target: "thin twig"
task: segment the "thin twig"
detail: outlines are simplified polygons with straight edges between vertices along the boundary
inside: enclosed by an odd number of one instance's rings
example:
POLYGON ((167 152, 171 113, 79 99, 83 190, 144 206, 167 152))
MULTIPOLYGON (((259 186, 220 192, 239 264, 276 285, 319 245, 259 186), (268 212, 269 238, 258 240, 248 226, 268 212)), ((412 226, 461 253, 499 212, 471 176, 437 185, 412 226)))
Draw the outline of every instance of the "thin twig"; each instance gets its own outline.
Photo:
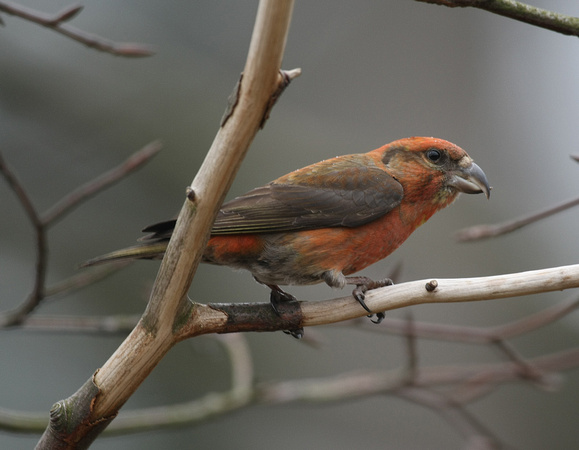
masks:
POLYGON ((531 6, 527 4, 512 0, 416 0, 420 2, 435 4, 450 7, 472 7, 481 9, 516 20, 550 30, 567 35, 579 36, 579 18, 561 14, 531 6))
POLYGON ((522 335, 552 323, 576 310, 579 306, 579 299, 576 295, 558 303, 534 314, 529 315, 518 320, 499 326, 487 328, 490 335, 506 339, 522 335))
POLYGON ((566 201, 540 211, 498 224, 484 224, 466 228, 457 232, 454 237, 461 242, 469 242, 498 236, 512 232, 533 223, 573 207, 579 205, 579 197, 566 201))
POLYGON ((113 270, 118 270, 123 264, 106 269, 79 275, 68 279, 48 290, 45 285, 47 266, 48 252, 46 235, 48 227, 90 197, 117 182, 150 160, 161 149, 161 144, 155 141, 138 151, 116 168, 100 176, 67 195, 42 216, 39 215, 23 185, 12 168, 8 165, 0 153, 0 171, 14 192, 29 218, 35 231, 37 252, 35 278, 32 291, 23 302, 13 309, 0 313, 0 329, 22 324, 26 318, 49 295, 53 296, 63 292, 78 289, 102 278, 113 270))
POLYGON ((34 315, 26 319, 19 329, 32 332, 62 334, 66 333, 85 334, 97 334, 101 336, 105 334, 118 335, 127 335, 134 328, 138 321, 139 315, 113 315, 98 317, 100 316, 48 316, 34 315))
MULTIPOLYGON (((27 307, 28 300, 15 309, 0 313, 0 329, 18 325, 23 329, 47 332, 78 332, 82 333, 93 332, 108 332, 115 333, 122 332, 118 326, 112 326, 118 321, 112 316, 103 318, 39 317, 31 317, 30 313, 35 308, 27 307)), ((44 289, 44 294, 37 304, 41 301, 53 300, 58 297, 66 295, 90 285, 127 266, 127 262, 122 262, 93 270, 81 272, 44 289)), ((127 321, 123 321, 125 327, 124 332, 126 332, 127 321)), ((130 322, 134 328, 136 320, 130 322)))
POLYGON ((508 342, 502 339, 495 341, 495 346, 500 351, 515 364, 518 366, 519 373, 522 379, 530 380, 545 388, 549 389, 551 385, 547 376, 541 372, 538 368, 534 367, 508 342))
POLYGON ((83 7, 79 5, 72 5, 53 15, 49 15, 41 12, 15 3, 0 1, 0 11, 29 21, 51 29, 89 47, 118 56, 131 57, 144 57, 153 55, 154 51, 148 46, 142 44, 130 43, 116 43, 107 39, 81 30, 66 23, 80 13, 83 7))
MULTIPOLYGON (((577 309, 579 305, 579 299, 576 295, 536 313, 508 323, 489 327, 477 327, 414 321, 413 326, 413 332, 417 338, 442 340, 456 342, 487 345, 498 339, 507 339, 531 332, 552 323, 577 309)), ((336 326, 352 326, 373 333, 392 334, 404 336, 408 331, 406 319, 386 317, 378 327, 364 318, 360 318, 336 324, 336 326)))
POLYGON ((485 444, 477 449, 504 449, 505 447, 494 434, 469 412, 459 403, 441 393, 428 389, 412 387, 404 387, 396 390, 396 394, 400 397, 419 405, 429 408, 442 416, 455 429, 462 434, 464 438, 471 442, 477 440, 480 444, 485 444))
POLYGON ((100 281, 133 263, 133 261, 116 261, 106 265, 94 267, 92 270, 84 270, 45 288, 45 292, 46 300, 54 300, 63 296, 68 295, 76 291, 100 281))
POLYGON ((20 203, 27 214, 33 226, 40 228, 43 226, 42 221, 37 212, 31 200, 19 179, 14 171, 4 159, 2 153, 0 153, 0 171, 17 197, 20 203))
POLYGON ((407 358, 405 368, 405 377, 409 385, 412 385, 417 373, 419 367, 418 356, 417 338, 416 338, 414 317, 411 310, 408 310, 405 321, 406 324, 404 332, 407 358))
MULTIPOLYGON (((407 386, 405 378, 400 376, 400 370, 367 370, 341 374, 328 377, 310 378, 272 383, 259 384, 256 399, 259 403, 276 404, 294 402, 309 402, 316 403, 341 401, 388 393, 407 386)), ((416 387, 433 387, 452 386, 472 379, 483 380, 488 385, 496 387, 501 384, 520 380, 520 374, 517 366, 510 361, 493 364, 461 365, 420 368, 413 384, 416 387)), ((559 372, 573 369, 579 365, 579 348, 567 350, 529 359, 529 363, 545 372, 559 372)))
POLYGON ((148 162, 161 150, 162 146, 161 141, 153 141, 133 154, 123 163, 81 186, 60 200, 42 215, 42 222, 48 226, 53 224, 67 214, 74 208, 91 197, 97 194, 123 179, 132 172, 138 169, 148 162))
POLYGON ((33 287, 31 292, 25 300, 15 308, 5 312, 0 315, 0 328, 18 325, 23 321, 25 317, 33 311, 43 299, 48 257, 47 248, 47 241, 46 230, 31 200, 19 179, 0 154, 0 171, 16 195, 27 214, 35 232, 36 242, 36 267, 33 287))

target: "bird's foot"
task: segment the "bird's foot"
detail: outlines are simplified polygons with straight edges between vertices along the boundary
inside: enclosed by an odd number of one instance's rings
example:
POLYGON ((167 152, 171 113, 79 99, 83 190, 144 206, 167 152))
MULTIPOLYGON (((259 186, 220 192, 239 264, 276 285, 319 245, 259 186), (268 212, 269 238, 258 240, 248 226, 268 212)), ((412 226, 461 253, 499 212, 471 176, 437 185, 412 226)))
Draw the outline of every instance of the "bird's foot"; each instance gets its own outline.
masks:
MULTIPOLYGON (((277 316, 282 317, 285 307, 291 302, 296 302, 297 304, 297 299, 292 295, 284 291, 276 285, 267 285, 271 288, 270 301, 271 305, 273 309, 277 316)), ((297 339, 301 339, 304 334, 304 329, 301 327, 289 330, 283 330, 284 333, 288 334, 297 339)))
POLYGON ((374 323, 379 324, 384 320, 385 316, 384 312, 375 313, 369 309, 365 302, 365 293, 370 290, 386 286, 393 285, 392 280, 387 278, 385 279, 376 281, 364 276, 359 276, 355 277, 346 277, 347 283, 355 285, 357 287, 353 290, 352 295, 369 314, 368 317, 372 318, 376 314, 376 320, 370 320, 374 323))
POLYGON ((283 332, 284 333, 289 335, 293 337, 298 340, 303 338, 304 334, 304 330, 302 327, 291 330, 282 330, 283 332))

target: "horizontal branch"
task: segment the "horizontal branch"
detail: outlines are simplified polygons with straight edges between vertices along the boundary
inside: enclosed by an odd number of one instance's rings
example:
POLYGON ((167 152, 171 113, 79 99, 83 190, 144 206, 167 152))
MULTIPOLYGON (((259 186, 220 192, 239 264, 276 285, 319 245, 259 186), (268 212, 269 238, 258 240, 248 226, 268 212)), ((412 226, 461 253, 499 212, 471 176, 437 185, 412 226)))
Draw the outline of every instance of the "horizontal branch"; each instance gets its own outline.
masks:
MULTIPOLYGON (((296 402, 330 402, 365 397, 371 395, 389 393, 403 387, 407 380, 402 377, 399 370, 368 370, 340 374, 335 376, 295 380, 273 383, 265 383, 259 386, 258 402, 270 404, 296 402)), ((517 365, 511 362, 475 365, 428 367, 419 369, 417 375, 412 381, 412 386, 429 387, 454 385, 467 382, 472 379, 484 379, 487 384, 496 385, 514 381, 521 378, 517 365)), ((527 360, 546 372, 558 372, 575 368, 579 363, 579 349, 571 349, 527 360)))
MULTIPOLYGON (((411 383, 399 369, 389 370, 363 370, 324 377, 268 382, 251 385, 245 379, 224 392, 213 392, 192 401, 161 407, 154 407, 122 412, 105 432, 108 436, 147 431, 162 428, 195 425, 254 404, 261 405, 275 405, 293 403, 326 403, 344 401, 385 394, 404 397, 402 390, 410 386, 423 388, 467 386, 471 381, 492 390, 504 384, 524 379, 517 365, 511 361, 491 364, 456 365, 424 367, 417 370, 411 383)), ((20 433, 40 433, 47 424, 46 414, 19 411, 0 408, 0 429, 20 433)), ((528 359, 528 363, 547 373, 555 374, 576 368, 579 364, 579 349, 571 349, 528 359)), ((473 399, 453 394, 456 401, 464 405, 473 399)), ((237 343, 240 347, 245 357, 244 343, 237 343)))
MULTIPOLYGON (((391 310, 419 304, 464 302, 488 300, 521 296, 569 289, 579 287, 579 264, 495 276, 457 279, 431 279, 409 282, 372 290, 367 292, 365 302, 372 311, 378 312, 391 310)), ((349 296, 322 301, 304 301, 282 304, 283 310, 280 315, 275 314, 269 303, 221 304, 206 304, 195 303, 191 309, 191 315, 177 337, 180 340, 207 333, 226 333, 248 331, 264 331, 291 330, 307 326, 314 326, 339 322, 364 316, 368 314, 350 294, 349 296)))
MULTIPOLYGON (((115 435, 177 426, 194 425, 248 406, 252 404, 263 405, 275 405, 293 403, 326 403, 351 400, 377 395, 392 395, 404 398, 403 390, 411 386, 425 388, 459 386, 475 379, 492 390, 504 384, 523 379, 518 366, 510 361, 492 364, 439 366, 420 368, 410 386, 404 375, 399 369, 389 370, 367 370, 345 373, 327 377, 310 378, 273 382, 263 382, 251 387, 245 387, 243 396, 235 396, 232 391, 212 393, 192 401, 166 407, 149 408, 121 413, 106 432, 115 435)), ((529 363, 548 373, 557 373, 575 368, 579 363, 579 349, 572 349, 529 359, 529 363)))
POLYGON ((450 7, 472 7, 485 10, 493 13, 536 26, 567 35, 579 36, 579 18, 565 15, 539 8, 520 2, 512 0, 416 0, 421 2, 435 4, 450 7))
MULTIPOLYGON (((413 305, 431 303, 446 303, 488 300, 520 296, 555 291, 579 287, 579 264, 517 273, 486 277, 455 279, 436 279, 437 286, 432 292, 425 287, 433 280, 424 280, 405 283, 369 291, 366 295, 366 303, 372 311, 385 311, 413 305)), ((312 302, 302 303, 302 313, 304 317, 303 326, 318 325, 324 323, 331 323, 364 315, 365 313, 351 296, 320 302, 312 302)))

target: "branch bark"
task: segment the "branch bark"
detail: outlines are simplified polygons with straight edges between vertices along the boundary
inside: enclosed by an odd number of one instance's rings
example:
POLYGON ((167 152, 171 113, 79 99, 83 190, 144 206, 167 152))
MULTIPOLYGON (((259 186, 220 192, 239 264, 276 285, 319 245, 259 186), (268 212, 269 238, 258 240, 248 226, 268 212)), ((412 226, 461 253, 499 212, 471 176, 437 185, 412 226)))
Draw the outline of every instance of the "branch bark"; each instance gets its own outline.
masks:
POLYGON ((229 119, 220 129, 197 175, 191 185, 177 221, 176 227, 161 266, 146 310, 136 327, 100 370, 72 396, 54 405, 51 411, 51 422, 36 447, 46 449, 87 448, 115 417, 118 411, 163 357, 180 338, 180 330, 190 316, 193 306, 186 296, 203 252, 213 220, 250 144, 271 107, 272 98, 278 98, 280 86, 287 85, 287 79, 279 74, 294 1, 261 0, 259 7, 244 72, 229 119))

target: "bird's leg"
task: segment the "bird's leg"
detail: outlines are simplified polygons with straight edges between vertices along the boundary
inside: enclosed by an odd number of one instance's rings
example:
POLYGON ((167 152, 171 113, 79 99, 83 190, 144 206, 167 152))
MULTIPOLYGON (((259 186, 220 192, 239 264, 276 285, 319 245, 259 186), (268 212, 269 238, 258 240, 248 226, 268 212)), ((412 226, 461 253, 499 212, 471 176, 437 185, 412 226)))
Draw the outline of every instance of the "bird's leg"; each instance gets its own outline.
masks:
MULTIPOLYGON (((289 302, 297 302, 297 299, 292 295, 282 290, 279 286, 266 284, 271 290, 270 301, 272 308, 277 315, 281 318, 282 314, 283 304, 287 304, 289 302)), ((292 336, 297 339, 301 339, 304 335, 304 331, 302 327, 291 330, 283 330, 283 332, 292 336)))
MULTIPOLYGON (((365 302, 365 293, 369 290, 375 289, 381 287, 388 286, 393 284, 392 280, 388 279, 378 280, 376 281, 364 276, 356 276, 354 277, 346 277, 347 284, 357 285, 356 286, 352 293, 353 296, 369 314, 369 318, 374 314, 368 307, 365 302)), ((376 315, 376 320, 371 321, 378 324, 382 322, 385 317, 384 312, 378 312, 376 315)))

